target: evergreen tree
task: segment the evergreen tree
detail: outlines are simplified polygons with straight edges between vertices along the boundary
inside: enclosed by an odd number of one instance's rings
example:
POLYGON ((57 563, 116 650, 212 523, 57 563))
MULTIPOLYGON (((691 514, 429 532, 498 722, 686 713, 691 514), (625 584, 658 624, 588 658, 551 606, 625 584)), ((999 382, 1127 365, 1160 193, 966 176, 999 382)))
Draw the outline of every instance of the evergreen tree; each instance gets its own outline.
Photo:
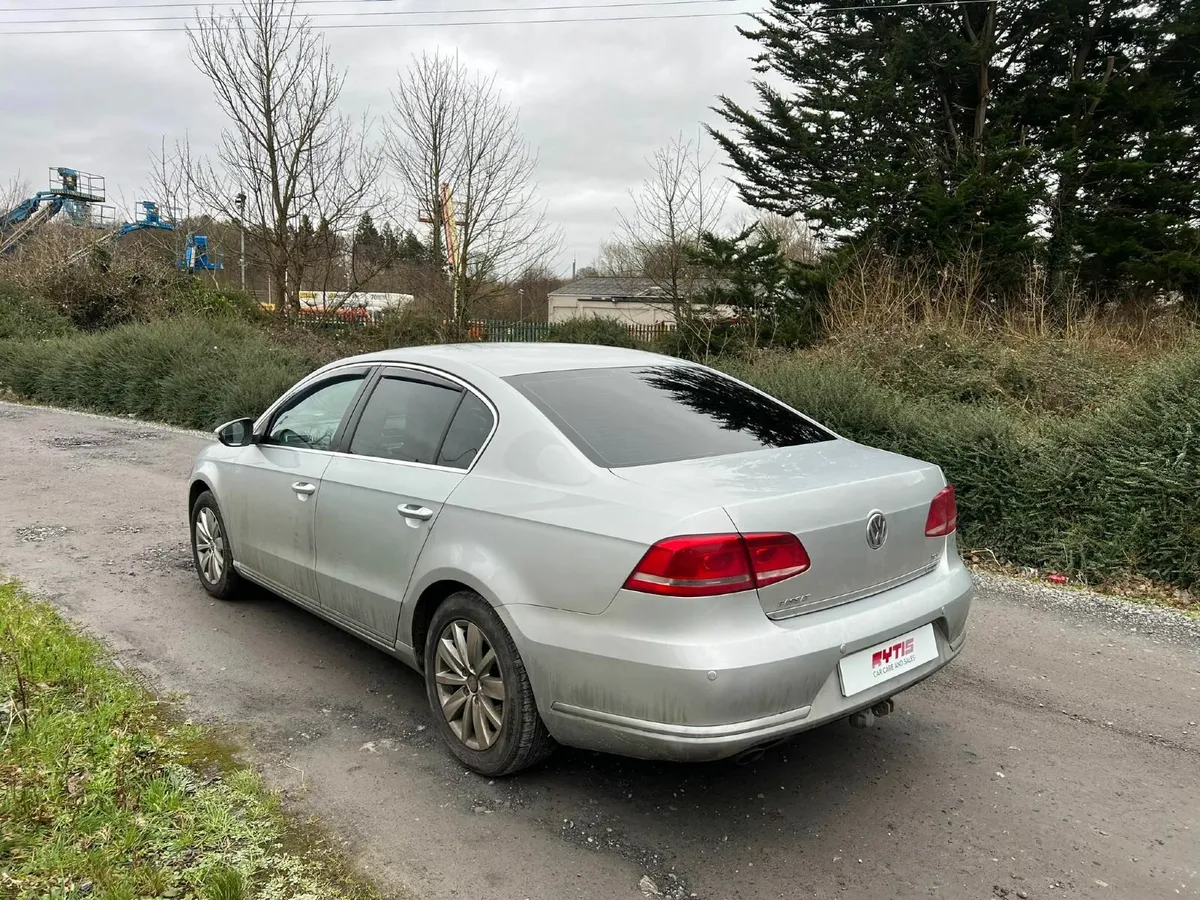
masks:
POLYGON ((398 243, 397 256, 400 260, 413 263, 426 262, 429 258, 429 251, 412 229, 408 229, 398 243))
POLYGON ((690 261, 705 273, 702 287, 697 293, 698 302, 714 308, 727 307, 734 310, 745 338, 753 344, 777 342, 789 344, 811 340, 820 328, 820 310, 827 292, 824 278, 814 265, 790 259, 785 251, 782 239, 755 224, 729 237, 705 231, 701 234, 697 246, 687 250, 690 261))
POLYGON ((817 227, 843 240, 871 240, 892 251, 948 261, 964 250, 981 251, 994 286, 1019 275, 1030 257, 1040 253, 1058 277, 1079 272, 1096 288, 1136 279, 1159 288, 1187 283, 1196 261, 1196 86, 1200 81, 1195 0, 1175 6, 1160 0, 1033 0, 1010 5, 974 0, 936 6, 878 0, 875 8, 840 11, 826 0, 771 0, 770 8, 742 33, 762 48, 753 60, 764 77, 754 81, 758 108, 749 110, 722 96, 716 110, 729 130, 712 132, 732 159, 743 199, 758 208, 787 215, 803 212, 817 227))
POLYGON ((363 212, 357 225, 354 236, 354 244, 355 252, 365 254, 373 257, 381 253, 384 248, 384 243, 381 235, 375 225, 371 216, 368 212, 363 212))

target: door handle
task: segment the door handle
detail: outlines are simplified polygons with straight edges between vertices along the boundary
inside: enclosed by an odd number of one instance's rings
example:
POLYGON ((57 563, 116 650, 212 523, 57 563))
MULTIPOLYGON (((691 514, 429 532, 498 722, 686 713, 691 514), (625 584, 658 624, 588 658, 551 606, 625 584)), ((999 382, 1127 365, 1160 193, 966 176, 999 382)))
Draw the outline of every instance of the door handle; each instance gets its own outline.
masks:
POLYGON ((413 504, 400 504, 397 509, 400 515, 407 519, 414 519, 423 521, 427 521, 433 517, 433 510, 413 504))
POLYGON ((313 484, 305 482, 297 482, 292 484, 291 488, 296 494, 306 496, 314 494, 317 490, 317 486, 313 484))

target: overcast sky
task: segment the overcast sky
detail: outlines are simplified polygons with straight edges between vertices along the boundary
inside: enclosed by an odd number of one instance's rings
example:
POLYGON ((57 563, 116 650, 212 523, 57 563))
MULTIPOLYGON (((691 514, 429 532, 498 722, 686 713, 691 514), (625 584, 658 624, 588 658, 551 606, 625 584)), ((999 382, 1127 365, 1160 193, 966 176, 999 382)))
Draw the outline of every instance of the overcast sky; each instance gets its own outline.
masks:
MULTIPOLYGON (((575 257, 581 267, 594 259, 599 242, 615 230, 616 212, 646 174, 645 158, 674 135, 696 136, 701 122, 715 121, 709 109, 720 92, 748 100, 752 45, 735 31, 745 17, 698 18, 697 13, 728 13, 757 9, 755 0, 711 0, 674 5, 618 6, 632 0, 302 0, 298 8, 326 25, 371 24, 364 28, 328 28, 327 35, 336 60, 349 70, 343 98, 344 111, 386 113, 397 70, 421 50, 457 50, 463 63, 493 73, 520 111, 523 134, 540 155, 539 184, 552 220, 563 228, 566 244, 557 266, 566 275, 575 257), (654 15, 688 15, 661 20, 447 27, 444 22, 654 15), (549 10, 545 7, 583 4, 594 8, 573 11, 549 10), (430 11, 423 15, 362 15, 403 10, 430 11), (521 9, 517 12, 450 12, 487 8, 521 9)), ((194 154, 207 151, 223 124, 205 82, 188 60, 186 36, 178 31, 148 34, 133 29, 182 27, 194 8, 182 0, 0 0, 0 190, 18 174, 36 190, 45 187, 48 167, 63 165, 106 176, 111 200, 131 205, 149 182, 150 153, 163 139, 190 137, 194 154), (12 35, 16 31, 114 28, 107 34, 12 35), (48 19, 89 21, 50 25, 17 23, 48 19), (131 17, 167 17, 166 21, 129 24, 131 17), (125 19, 98 27, 94 19, 125 19)))

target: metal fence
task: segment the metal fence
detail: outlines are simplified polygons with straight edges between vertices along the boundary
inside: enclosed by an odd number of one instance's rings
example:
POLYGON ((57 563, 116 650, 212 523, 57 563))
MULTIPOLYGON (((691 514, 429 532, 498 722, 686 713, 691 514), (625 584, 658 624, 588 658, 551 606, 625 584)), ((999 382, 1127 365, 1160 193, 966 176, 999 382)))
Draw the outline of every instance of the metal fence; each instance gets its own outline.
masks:
POLYGON ((468 328, 468 336, 473 340, 492 342, 537 342, 546 340, 551 328, 550 324, 545 322, 492 320, 485 320, 473 323, 468 328))
MULTIPOLYGON (((537 342, 550 339, 553 334, 553 324, 540 322, 497 320, 484 320, 471 323, 468 327, 468 336, 470 340, 490 342, 537 342)), ((630 323, 621 323, 626 327, 633 338, 645 342, 653 342, 673 330, 665 323, 653 325, 630 323)))

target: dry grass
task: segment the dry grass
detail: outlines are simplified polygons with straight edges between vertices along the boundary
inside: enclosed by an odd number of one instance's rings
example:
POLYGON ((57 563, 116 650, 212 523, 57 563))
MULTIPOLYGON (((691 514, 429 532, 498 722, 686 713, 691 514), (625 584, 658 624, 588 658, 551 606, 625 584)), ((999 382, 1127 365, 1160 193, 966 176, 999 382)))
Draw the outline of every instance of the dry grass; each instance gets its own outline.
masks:
POLYGON ((931 328, 954 332, 972 339, 1000 340, 1014 345, 1042 341, 1062 342, 1101 353, 1142 356, 1193 346, 1198 337, 1197 326, 1169 306, 1150 304, 1090 303, 1074 288, 1061 298, 1053 298, 1044 271, 1030 267, 1016 295, 1000 300, 990 292, 978 258, 967 256, 958 265, 939 268, 913 260, 900 260, 870 251, 854 261, 832 285, 822 324, 834 341, 856 342, 866 335, 905 333, 931 328))
POLYGON ((1020 293, 1002 306, 988 298, 978 264, 969 259, 956 268, 940 269, 869 253, 848 268, 832 286, 823 319, 829 337, 807 355, 854 366, 907 394, 975 404, 994 402, 1011 409, 1033 413, 1073 414, 1092 410, 1144 365, 1200 347, 1200 328, 1173 308, 1158 306, 1087 305, 1076 292, 1053 304, 1043 274, 1031 269, 1020 293))

